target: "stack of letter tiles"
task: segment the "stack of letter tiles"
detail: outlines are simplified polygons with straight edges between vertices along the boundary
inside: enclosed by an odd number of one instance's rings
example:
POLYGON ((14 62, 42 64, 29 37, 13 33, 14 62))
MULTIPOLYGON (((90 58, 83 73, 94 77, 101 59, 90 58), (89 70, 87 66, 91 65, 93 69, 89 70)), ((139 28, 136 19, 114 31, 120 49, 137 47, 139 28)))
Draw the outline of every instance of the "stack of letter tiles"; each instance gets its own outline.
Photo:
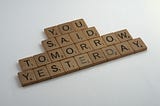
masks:
POLYGON ((147 48, 141 38, 137 38, 133 39, 129 32, 126 29, 111 33, 100 36, 98 32, 95 27, 88 27, 83 19, 80 19, 62 24, 44 29, 45 34, 46 34, 48 39, 42 41, 42 46, 44 47, 45 51, 45 52, 32 56, 24 58, 19 60, 20 68, 21 66, 22 71, 18 73, 18 76, 22 86, 24 86, 50 79, 85 68, 99 64, 104 62, 108 62, 112 60, 116 59, 139 52, 146 50, 147 48))

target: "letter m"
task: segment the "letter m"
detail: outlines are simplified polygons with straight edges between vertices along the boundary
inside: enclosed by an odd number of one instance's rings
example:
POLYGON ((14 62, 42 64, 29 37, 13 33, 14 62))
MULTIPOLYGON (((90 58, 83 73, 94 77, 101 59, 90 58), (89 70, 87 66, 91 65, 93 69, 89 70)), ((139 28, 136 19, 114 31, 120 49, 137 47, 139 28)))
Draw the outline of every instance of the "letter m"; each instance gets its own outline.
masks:
POLYGON ((54 59, 60 58, 60 54, 57 52, 53 53, 50 53, 50 54, 53 60, 54 59))

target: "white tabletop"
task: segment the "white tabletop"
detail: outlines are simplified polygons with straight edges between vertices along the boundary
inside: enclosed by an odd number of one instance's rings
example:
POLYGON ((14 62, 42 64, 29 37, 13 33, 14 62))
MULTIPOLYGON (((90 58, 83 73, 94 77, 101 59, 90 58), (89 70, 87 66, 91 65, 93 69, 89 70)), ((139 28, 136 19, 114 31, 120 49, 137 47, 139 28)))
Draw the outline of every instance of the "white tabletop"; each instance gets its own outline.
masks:
POLYGON ((96 0, 23 0, 0 0, 0 49, 1 47, 0 55, 1 63, 0 68, 1 72, 0 81, 1 84, 0 89, 0 106, 160 106, 160 32, 160 0, 96 0), (148 47, 147 51, 136 54, 119 59, 92 67, 54 79, 53 79, 29 86, 25 87, 21 87, 17 75, 19 71, 18 60, 22 58, 40 53, 44 51, 41 45, 42 40, 46 39, 43 29, 47 27, 55 25, 74 20, 75 19, 84 18, 88 25, 89 26, 95 26, 101 35, 127 28, 128 30, 134 38, 141 37, 148 47))

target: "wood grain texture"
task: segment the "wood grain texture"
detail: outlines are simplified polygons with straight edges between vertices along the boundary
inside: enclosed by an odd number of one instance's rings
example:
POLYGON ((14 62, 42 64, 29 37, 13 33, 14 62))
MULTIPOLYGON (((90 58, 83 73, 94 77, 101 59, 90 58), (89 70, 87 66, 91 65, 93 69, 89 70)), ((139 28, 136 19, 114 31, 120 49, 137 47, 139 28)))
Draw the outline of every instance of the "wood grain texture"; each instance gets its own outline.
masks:
POLYGON ((120 42, 116 36, 115 33, 108 33, 110 34, 106 34, 102 36, 101 36, 106 44, 108 46, 113 45, 119 43, 120 43, 120 42))
POLYGON ((77 56, 74 57, 77 63, 80 68, 81 69, 89 67, 93 65, 94 65, 87 53, 83 54, 81 54, 77 56))
POLYGON ((57 26, 53 26, 51 27, 45 28, 44 31, 47 36, 47 38, 50 38, 55 37, 61 35, 60 31, 57 26))
POLYGON ((37 82, 37 80, 33 71, 34 70, 30 70, 26 71, 23 71, 18 73, 18 77, 22 86, 30 85, 37 82))
POLYGON ((117 49, 122 56, 126 56, 134 53, 134 51, 131 47, 128 42, 123 42, 115 45, 117 49))
POLYGON ((93 50, 93 49, 88 40, 85 41, 77 43, 76 42, 76 46, 80 53, 85 53, 93 50))
POLYGON ((116 59, 122 57, 119 52, 116 48, 116 47, 112 45, 110 46, 109 46, 102 48, 102 50, 108 61, 116 59))
POLYGON ((87 38, 88 39, 89 39, 100 36, 100 35, 96 29, 95 27, 90 27, 88 28, 83 30, 83 32, 87 38))
POLYGON ((114 32, 114 33, 121 43, 122 42, 127 41, 132 39, 132 37, 128 31, 127 29, 125 29, 118 31, 114 32))
POLYGON ((63 67, 67 73, 73 72, 79 70, 79 67, 76 62, 74 58, 72 57, 70 58, 65 59, 61 61, 60 61, 63 67))
POLYGON ((83 20, 85 19, 78 19, 71 22, 71 23, 75 30, 79 30, 86 29, 88 27, 85 21, 83 20))
POLYGON ((98 50, 94 50, 90 52, 88 52, 88 54, 94 65, 102 63, 106 61, 107 61, 107 59, 104 54, 102 50, 100 49, 96 49, 98 50))
POLYGON ((32 57, 27 57, 19 60, 19 64, 23 72, 24 71, 29 70, 37 67, 37 65, 33 57, 31 56, 32 57))
POLYGON ((53 78, 66 74, 66 73, 60 62, 53 62, 55 63, 51 63, 47 65, 46 66, 48 71, 51 77, 52 78, 53 78))
POLYGON ((145 44, 142 40, 141 38, 135 38, 135 39, 128 41, 131 46, 135 52, 135 53, 140 52, 146 50, 147 50, 147 46, 145 44))
POLYGON ((58 43, 61 47, 66 46, 72 44, 73 44, 73 42, 70 37, 69 34, 64 34, 66 35, 57 36, 56 39, 58 43))
POLYGON ((33 70, 36 77, 38 83, 39 82, 44 81, 50 79, 50 76, 47 70, 46 66, 41 66, 43 67, 39 67, 33 70))
POLYGON ((55 38, 51 38, 46 40, 45 40, 41 42, 43 47, 44 47, 45 51, 47 51, 55 49, 60 47, 58 43, 55 38))
POLYGON ((38 66, 41 66, 51 63, 51 61, 47 53, 48 52, 43 52, 45 53, 41 53, 33 56, 38 66))

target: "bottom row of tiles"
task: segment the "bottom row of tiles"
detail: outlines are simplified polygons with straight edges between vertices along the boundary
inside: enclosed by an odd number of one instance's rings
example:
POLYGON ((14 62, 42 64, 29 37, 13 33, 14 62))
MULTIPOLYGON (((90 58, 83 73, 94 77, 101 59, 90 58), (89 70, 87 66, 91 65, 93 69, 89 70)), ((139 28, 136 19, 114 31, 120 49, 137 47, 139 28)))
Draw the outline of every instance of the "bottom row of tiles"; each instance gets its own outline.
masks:
POLYGON ((146 50, 147 48, 146 46, 140 38, 139 38, 128 41, 118 44, 109 46, 82 54, 69 58, 63 60, 48 64, 44 66, 36 68, 32 70, 24 71, 18 73, 18 76, 22 86, 24 86, 39 82, 49 79, 57 77, 65 74, 79 70, 85 68, 101 63, 115 59, 128 55, 142 51, 146 50))

